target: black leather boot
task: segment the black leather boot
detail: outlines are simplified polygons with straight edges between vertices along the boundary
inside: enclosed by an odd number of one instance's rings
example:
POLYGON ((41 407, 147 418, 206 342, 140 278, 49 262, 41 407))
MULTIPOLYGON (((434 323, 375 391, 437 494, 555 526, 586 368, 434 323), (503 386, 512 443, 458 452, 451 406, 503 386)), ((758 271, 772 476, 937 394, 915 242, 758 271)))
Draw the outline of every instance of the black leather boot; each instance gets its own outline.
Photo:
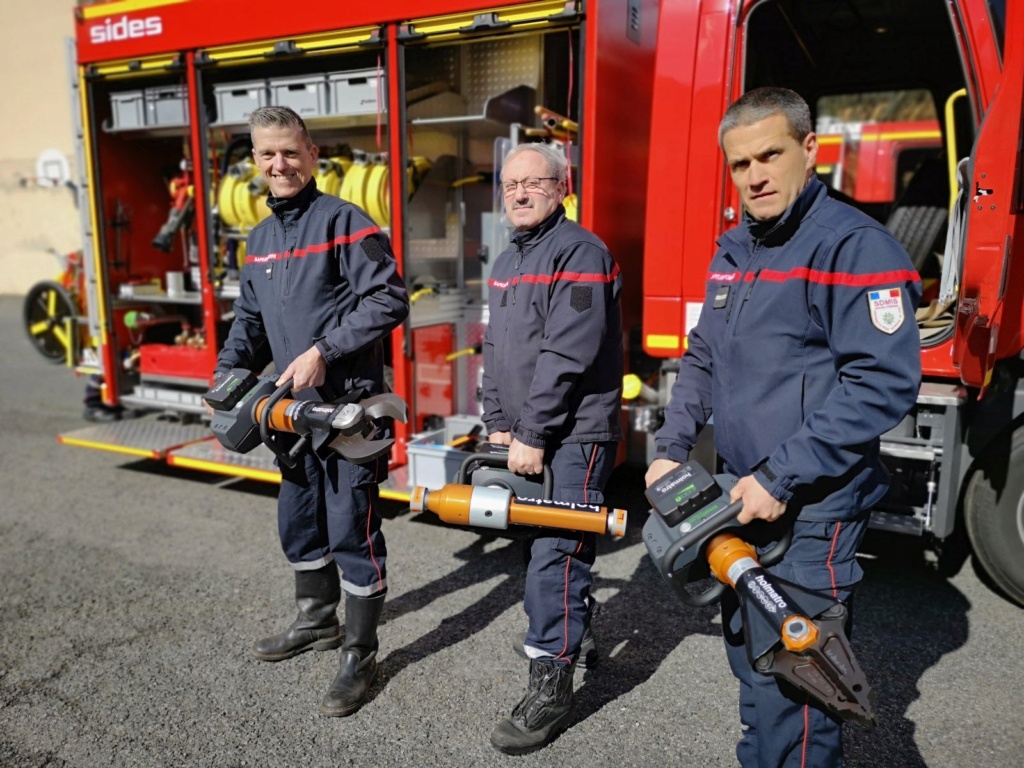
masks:
POLYGON ((498 723, 491 735, 491 742, 494 747, 505 754, 516 755, 526 754, 540 749, 552 741, 574 721, 576 712, 573 690, 574 665, 555 662, 549 658, 531 660, 529 685, 526 694, 515 707, 510 716, 498 723))
POLYGON ((346 594, 345 611, 345 639, 342 648, 340 668, 321 703, 320 710, 325 715, 339 717, 347 716, 358 710, 365 700, 377 671, 376 657, 378 648, 377 629, 384 601, 384 595, 364 598, 346 594))
POLYGON ((342 634, 337 614, 337 608, 340 601, 340 586, 338 568, 333 562, 320 569, 309 571, 295 571, 295 589, 298 614, 290 626, 281 633, 259 640, 252 648, 252 653, 259 659, 265 661, 278 661, 290 658, 307 650, 328 650, 338 648, 342 641, 342 634))
MULTIPOLYGON (((600 654, 597 644, 596 637, 592 628, 592 621, 598 614, 600 610, 600 604, 591 596, 588 600, 588 611, 585 621, 579 656, 576 662, 576 666, 584 670, 596 668, 600 661, 600 654)), ((517 654, 524 658, 529 659, 525 650, 526 633, 522 633, 513 638, 512 645, 517 654)))

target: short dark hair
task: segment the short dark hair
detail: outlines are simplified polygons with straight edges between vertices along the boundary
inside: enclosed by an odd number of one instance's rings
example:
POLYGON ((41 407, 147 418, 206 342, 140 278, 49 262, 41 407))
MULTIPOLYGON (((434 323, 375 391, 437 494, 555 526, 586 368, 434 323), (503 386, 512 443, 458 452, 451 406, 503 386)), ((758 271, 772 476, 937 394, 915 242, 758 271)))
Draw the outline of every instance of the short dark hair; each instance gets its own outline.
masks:
POLYGON ((263 106, 255 109, 249 114, 248 125, 251 139, 254 129, 262 127, 293 128, 298 128, 309 145, 313 144, 303 119, 291 108, 283 106, 263 106))
POLYGON ((774 114, 781 114, 786 118, 790 133, 800 143, 813 129, 809 107, 806 101, 796 92, 787 88, 773 87, 761 87, 747 92, 737 100, 728 108, 719 125, 718 139, 720 148, 725 133, 737 127, 752 125, 774 114))

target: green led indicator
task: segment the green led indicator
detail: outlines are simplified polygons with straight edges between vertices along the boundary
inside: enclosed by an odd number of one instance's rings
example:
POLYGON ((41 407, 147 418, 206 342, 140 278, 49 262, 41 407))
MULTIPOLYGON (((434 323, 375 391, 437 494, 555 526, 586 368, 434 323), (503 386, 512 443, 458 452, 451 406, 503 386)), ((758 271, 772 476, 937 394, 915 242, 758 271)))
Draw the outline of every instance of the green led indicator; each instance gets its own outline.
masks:
POLYGON ((696 484, 692 483, 691 484, 680 489, 679 494, 675 498, 675 503, 680 503, 688 496, 690 492, 694 490, 696 484))

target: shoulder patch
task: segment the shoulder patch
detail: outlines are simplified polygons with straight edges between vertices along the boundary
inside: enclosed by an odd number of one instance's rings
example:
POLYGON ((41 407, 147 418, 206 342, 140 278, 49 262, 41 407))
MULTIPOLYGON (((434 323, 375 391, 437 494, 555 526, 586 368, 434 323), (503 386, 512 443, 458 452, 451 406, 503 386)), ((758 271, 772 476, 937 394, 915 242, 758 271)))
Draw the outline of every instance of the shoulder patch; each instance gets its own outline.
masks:
POLYGON ((892 288, 876 291, 868 291, 868 300, 871 323, 880 330, 888 334, 892 334, 902 326, 905 316, 900 288, 892 288))
POLYGON ((592 294, 593 290, 591 286, 572 286, 571 290, 570 303, 571 307, 579 313, 588 310, 592 304, 592 294))
POLYGON ((360 246, 368 258, 374 262, 381 262, 387 254, 386 250, 379 240, 377 235, 375 234, 363 238, 360 242, 360 246))

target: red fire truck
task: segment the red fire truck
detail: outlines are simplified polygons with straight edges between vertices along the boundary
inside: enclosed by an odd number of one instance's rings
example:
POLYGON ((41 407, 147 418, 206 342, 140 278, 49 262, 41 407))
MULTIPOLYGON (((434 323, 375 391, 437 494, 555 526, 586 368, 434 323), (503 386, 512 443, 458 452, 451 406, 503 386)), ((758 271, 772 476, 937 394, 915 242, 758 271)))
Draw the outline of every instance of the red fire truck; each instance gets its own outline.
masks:
POLYGON ((729 102, 753 86, 782 85, 795 89, 812 105, 823 141, 818 174, 842 197, 892 228, 913 256, 927 287, 919 315, 925 376, 916 412, 883 440, 894 489, 872 523, 942 543, 963 525, 986 572, 1013 599, 1024 603, 1024 386, 1020 385, 1024 247, 1021 143, 1024 82, 1024 10, 1002 0, 817 0, 552 0, 496 4, 482 0, 380 0, 374 3, 305 2, 301 13, 285 14, 264 0, 115 0, 76 7, 75 87, 84 250, 86 330, 71 357, 80 371, 103 377, 105 402, 140 415, 63 434, 65 444, 102 448, 223 474, 276 480, 271 453, 227 454, 209 434, 201 403, 230 315, 247 231, 266 214, 261 183, 250 160, 245 116, 260 104, 287 104, 304 116, 322 157, 316 180, 322 189, 360 203, 389 233, 413 300, 410 320, 390 338, 392 388, 410 404, 410 423, 399 432, 387 496, 407 498, 410 485, 449 481, 463 454, 457 443, 475 425, 488 266, 508 240, 496 184, 504 151, 523 141, 548 140, 564 148, 572 164, 571 213, 606 242, 622 267, 629 367, 626 458, 642 464, 702 299, 705 269, 719 235, 741 215, 716 143, 718 120, 729 102))

